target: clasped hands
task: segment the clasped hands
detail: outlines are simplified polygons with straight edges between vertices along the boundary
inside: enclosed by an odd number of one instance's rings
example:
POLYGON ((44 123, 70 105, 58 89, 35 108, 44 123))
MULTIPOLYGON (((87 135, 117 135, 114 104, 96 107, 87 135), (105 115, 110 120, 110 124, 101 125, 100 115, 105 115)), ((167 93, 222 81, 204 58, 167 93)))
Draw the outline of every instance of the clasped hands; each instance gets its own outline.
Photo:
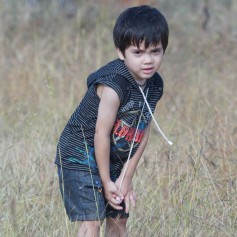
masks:
POLYGON ((136 203, 136 196, 133 190, 132 181, 130 178, 125 177, 123 180, 122 185, 121 184, 122 178, 120 175, 119 178, 114 182, 110 180, 110 181, 103 183, 105 197, 108 202, 113 208, 118 210, 122 210, 123 208, 121 205, 122 201, 126 202, 125 203, 125 212, 127 213, 129 212, 130 202, 131 202, 133 208, 135 207, 136 203), (118 189, 121 185, 121 190, 118 189))

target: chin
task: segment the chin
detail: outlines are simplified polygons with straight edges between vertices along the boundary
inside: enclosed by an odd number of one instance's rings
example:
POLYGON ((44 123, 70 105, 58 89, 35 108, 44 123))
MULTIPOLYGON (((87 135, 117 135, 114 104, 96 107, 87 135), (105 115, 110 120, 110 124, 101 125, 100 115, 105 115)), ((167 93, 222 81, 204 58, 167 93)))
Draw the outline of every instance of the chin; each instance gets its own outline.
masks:
POLYGON ((150 75, 146 75, 140 78, 144 79, 148 79, 151 78, 154 74, 148 74, 150 75))

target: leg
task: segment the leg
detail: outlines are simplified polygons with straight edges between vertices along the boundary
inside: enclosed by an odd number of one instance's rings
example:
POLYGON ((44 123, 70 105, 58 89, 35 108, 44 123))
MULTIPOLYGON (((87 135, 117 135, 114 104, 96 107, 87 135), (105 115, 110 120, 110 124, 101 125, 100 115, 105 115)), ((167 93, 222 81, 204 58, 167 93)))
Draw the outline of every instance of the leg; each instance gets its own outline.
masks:
POLYGON ((100 233, 100 221, 84 221, 82 222, 81 222, 78 233, 78 237, 99 237, 100 233))
POLYGON ((70 221, 81 221, 80 227, 78 232, 78 236, 83 237, 99 237, 100 231, 100 226, 105 218, 105 203, 102 191, 102 185, 99 176, 90 174, 91 173, 80 171, 74 170, 62 169, 60 167, 58 168, 60 189, 66 211, 70 221))
POLYGON ((128 218, 110 218, 110 217, 106 219, 106 225, 105 236, 108 237, 126 237, 127 235, 126 227, 127 219, 128 218))

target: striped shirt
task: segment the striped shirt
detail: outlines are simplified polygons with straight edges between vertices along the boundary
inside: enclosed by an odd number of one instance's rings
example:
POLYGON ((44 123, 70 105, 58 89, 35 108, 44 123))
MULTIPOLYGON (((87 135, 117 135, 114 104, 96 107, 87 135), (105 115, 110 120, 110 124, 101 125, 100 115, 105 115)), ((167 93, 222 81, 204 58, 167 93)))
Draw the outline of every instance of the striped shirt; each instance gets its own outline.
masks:
MULTIPOLYGON (((138 85, 130 73, 122 60, 116 59, 90 75, 87 80, 88 89, 83 99, 72 115, 65 127, 58 141, 55 163, 67 169, 74 169, 86 171, 91 171, 98 174, 98 168, 96 163, 94 141, 95 129, 97 118, 99 104, 100 100, 96 92, 96 84, 102 84, 111 87, 119 95, 120 105, 114 126, 111 132, 110 147, 110 174, 112 180, 116 180, 118 177, 124 164, 127 160, 134 138, 134 145, 131 153, 131 157, 134 155, 143 137, 144 132, 151 120, 151 116, 146 106, 138 85)), ((153 113, 157 103, 163 93, 163 82, 159 74, 155 73, 147 82, 144 92, 147 96, 147 100, 151 108, 153 113)))

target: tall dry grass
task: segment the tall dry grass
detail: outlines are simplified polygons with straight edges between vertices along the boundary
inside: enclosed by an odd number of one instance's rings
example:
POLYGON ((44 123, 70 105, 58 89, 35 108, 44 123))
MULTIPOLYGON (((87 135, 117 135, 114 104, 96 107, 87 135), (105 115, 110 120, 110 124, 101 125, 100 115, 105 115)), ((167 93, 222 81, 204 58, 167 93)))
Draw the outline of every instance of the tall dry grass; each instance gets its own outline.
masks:
MULTIPOLYGON (((155 114, 162 128, 175 144, 170 148, 153 128, 148 146, 135 175, 134 184, 138 198, 137 208, 132 211, 128 226, 130 236, 188 236, 212 237, 237 236, 237 185, 236 181, 237 169, 237 126, 236 65, 237 51, 236 47, 237 37, 236 27, 237 5, 235 0, 222 1, 212 0, 207 1, 162 0, 152 3, 164 12, 170 25, 170 41, 161 70, 165 83, 165 92, 155 114), (210 13, 207 18, 206 9, 210 13)), ((54 164, 55 149, 58 137, 70 115, 81 99, 86 89, 85 77, 100 66, 116 57, 112 41, 112 29, 115 20, 121 10, 139 1, 95 1, 79 2, 78 14, 70 19, 63 9, 59 8, 56 1, 44 1, 42 6, 32 8, 26 5, 24 1, 0 0, 0 128, 0 236, 8 237, 19 236, 76 236, 78 224, 69 223, 65 214, 58 188, 57 174, 54 164)))

